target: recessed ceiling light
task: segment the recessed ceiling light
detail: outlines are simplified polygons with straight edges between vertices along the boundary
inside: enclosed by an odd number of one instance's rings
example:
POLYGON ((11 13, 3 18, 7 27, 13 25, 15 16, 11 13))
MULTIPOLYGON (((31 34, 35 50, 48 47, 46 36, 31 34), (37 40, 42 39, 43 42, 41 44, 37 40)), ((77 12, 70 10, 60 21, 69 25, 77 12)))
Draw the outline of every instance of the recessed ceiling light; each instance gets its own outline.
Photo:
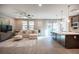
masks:
POLYGON ((38 4, 39 7, 43 6, 41 5, 43 4, 38 4))

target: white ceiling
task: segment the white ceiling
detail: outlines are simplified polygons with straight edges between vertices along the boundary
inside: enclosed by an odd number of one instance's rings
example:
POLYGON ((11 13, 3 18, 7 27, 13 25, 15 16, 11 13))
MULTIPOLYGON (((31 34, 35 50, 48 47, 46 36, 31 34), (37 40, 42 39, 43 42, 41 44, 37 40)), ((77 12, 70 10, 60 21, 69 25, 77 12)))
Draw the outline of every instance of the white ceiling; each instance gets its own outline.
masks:
MULTIPOLYGON (((6 5, 0 5, 0 14, 3 13, 9 16, 16 18, 17 17, 22 17, 17 13, 17 9, 19 11, 23 11, 27 13, 28 14, 35 15, 31 18, 42 19, 54 19, 58 18, 67 17, 68 15, 68 5, 64 4, 44 4, 40 7, 36 4, 6 4, 8 5, 4 4, 6 5), (62 13, 62 11, 63 11, 63 12, 62 13)), ((71 12, 72 10, 79 9, 79 6, 78 8, 79 5, 74 5, 70 5, 69 11, 69 15, 72 15, 79 14, 77 11, 77 13, 71 12)))

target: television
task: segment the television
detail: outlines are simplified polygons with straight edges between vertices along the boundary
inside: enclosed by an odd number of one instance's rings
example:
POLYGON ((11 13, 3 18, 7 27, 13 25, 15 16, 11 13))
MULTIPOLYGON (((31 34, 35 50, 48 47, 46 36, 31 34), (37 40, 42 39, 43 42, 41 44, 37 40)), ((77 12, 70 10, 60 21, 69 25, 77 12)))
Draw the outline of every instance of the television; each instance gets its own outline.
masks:
POLYGON ((0 26, 0 33, 1 31, 1 24, 0 26))
POLYGON ((0 25, 0 30, 1 32, 5 32, 12 31, 12 26, 10 25, 0 25))
POLYGON ((7 27, 7 31, 12 31, 12 26, 10 25, 6 25, 7 27))
POLYGON ((6 25, 2 25, 1 28, 1 32, 7 32, 8 30, 7 31, 7 26, 6 25))

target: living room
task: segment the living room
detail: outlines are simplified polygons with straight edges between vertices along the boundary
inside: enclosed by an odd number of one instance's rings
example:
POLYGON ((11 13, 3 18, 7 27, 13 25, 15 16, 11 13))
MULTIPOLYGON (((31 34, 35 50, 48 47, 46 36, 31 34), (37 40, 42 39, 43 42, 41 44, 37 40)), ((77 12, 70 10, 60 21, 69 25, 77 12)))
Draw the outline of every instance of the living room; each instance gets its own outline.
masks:
POLYGON ((79 9, 78 4, 74 4, 70 5, 65 4, 61 5, 63 4, 40 4, 42 5, 38 4, 17 4, 19 5, 15 4, 4 4, 2 5, 1 3, 0 8, 0 53, 27 53, 25 54, 30 53, 38 53, 36 54, 41 53, 41 54, 44 53, 61 53, 59 54, 66 53, 77 53, 75 52, 79 53, 77 51, 76 49, 78 48, 79 48, 78 44, 78 40, 77 42, 73 40, 74 41, 68 41, 68 39, 72 38, 73 39, 72 37, 74 37, 75 40, 79 35, 78 35, 79 30, 78 30, 79 28, 77 28, 78 22, 78 15, 79 9), (76 48, 75 50, 73 50, 70 48, 76 48), (61 48, 62 46, 62 50, 61 52, 61 48), (74 19, 73 20, 73 21, 70 20, 74 19), (15 50, 14 51, 14 52, 11 51, 15 50), (73 43, 68 43, 71 42, 73 43), (70 49, 68 49, 69 47, 70 49), (67 43, 66 41, 67 40, 67 43), (56 52, 57 51, 59 52, 56 52))

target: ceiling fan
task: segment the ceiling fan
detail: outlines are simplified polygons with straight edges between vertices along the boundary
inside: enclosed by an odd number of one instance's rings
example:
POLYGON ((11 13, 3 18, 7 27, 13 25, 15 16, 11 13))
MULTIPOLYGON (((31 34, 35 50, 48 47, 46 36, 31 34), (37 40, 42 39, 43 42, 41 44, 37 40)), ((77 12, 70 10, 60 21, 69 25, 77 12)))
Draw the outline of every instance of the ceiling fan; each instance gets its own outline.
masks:
POLYGON ((26 18, 30 18, 34 17, 34 15, 26 13, 26 11, 18 10, 16 8, 16 12, 14 12, 22 17, 26 18))
POLYGON ((72 9, 71 12, 79 12, 79 9, 72 9))

